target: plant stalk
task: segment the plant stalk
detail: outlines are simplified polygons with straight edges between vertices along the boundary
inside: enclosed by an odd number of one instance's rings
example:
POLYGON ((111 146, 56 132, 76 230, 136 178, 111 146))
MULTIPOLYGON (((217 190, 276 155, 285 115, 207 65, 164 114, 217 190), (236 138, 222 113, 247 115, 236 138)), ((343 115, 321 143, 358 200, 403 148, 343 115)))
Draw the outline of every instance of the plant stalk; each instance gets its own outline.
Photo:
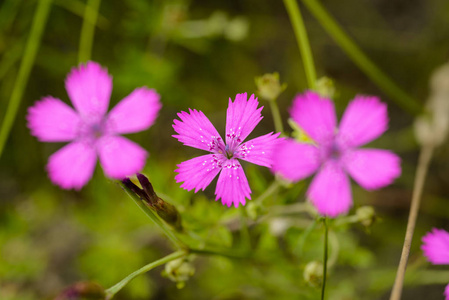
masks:
POLYGON ((321 300, 324 300, 326 283, 327 274, 327 270, 328 250, 328 228, 327 219, 326 216, 323 220, 324 230, 325 228, 324 239, 324 244, 323 263, 323 281, 321 293, 321 300))
POLYGON ((424 146, 421 150, 418 162, 417 170, 415 178, 410 210, 404 242, 401 256, 397 271, 396 277, 390 298, 390 300, 400 300, 401 298, 403 284, 409 255, 418 213, 425 180, 433 152, 433 146, 424 146))
POLYGON ((0 158, 1 156, 5 145, 15 120, 30 73, 35 60, 36 55, 41 42, 42 35, 47 22, 52 0, 39 0, 33 20, 30 33, 27 42, 23 56, 9 102, 7 110, 5 114, 0 132, 0 158))
POLYGON ((418 115, 423 111, 422 106, 418 100, 410 96, 398 86, 379 68, 367 57, 357 45, 344 31, 341 27, 332 17, 321 4, 318 0, 301 0, 327 32, 341 48, 366 75, 389 96, 396 102, 396 104, 413 115, 418 115))
POLYGON ((130 274, 122 280, 110 288, 105 291, 106 295, 106 299, 108 300, 112 299, 117 292, 118 292, 132 280, 136 277, 142 274, 147 272, 156 267, 185 256, 189 253, 184 250, 180 250, 175 252, 160 259, 150 263, 130 274))
POLYGON ((122 183, 120 181, 120 185, 130 197, 152 221, 156 224, 173 243, 177 248, 184 249, 188 248, 173 232, 162 220, 160 220, 158 216, 152 211, 147 206, 137 195, 122 183))
POLYGON ((81 31, 80 40, 78 62, 79 63, 87 62, 91 57, 92 48, 94 36, 95 27, 97 20, 98 16, 98 12, 101 0, 88 0, 85 9, 82 27, 81 31))
POLYGON ((316 72, 315 68, 311 49, 306 30, 299 7, 296 0, 284 0, 284 3, 294 30, 296 38, 303 62, 308 86, 311 89, 315 89, 316 83, 316 72))

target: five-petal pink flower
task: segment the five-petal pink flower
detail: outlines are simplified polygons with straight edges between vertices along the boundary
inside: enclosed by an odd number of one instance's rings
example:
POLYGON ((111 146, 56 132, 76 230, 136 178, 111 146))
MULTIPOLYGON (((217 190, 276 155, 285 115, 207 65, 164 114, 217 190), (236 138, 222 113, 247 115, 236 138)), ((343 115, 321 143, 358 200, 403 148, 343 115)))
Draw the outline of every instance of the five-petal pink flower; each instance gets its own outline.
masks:
POLYGON ((247 101, 247 93, 237 94, 234 103, 230 98, 227 111, 226 128, 226 137, 224 141, 208 118, 200 111, 189 109, 189 113, 185 112, 178 113, 179 120, 175 119, 173 127, 177 135, 172 135, 185 145, 204 150, 211 153, 194 158, 179 164, 175 178, 177 182, 183 182, 181 187, 187 190, 204 190, 220 172, 215 192, 217 201, 220 197, 224 205, 237 207, 240 203, 245 206, 246 198, 250 199, 251 191, 245 174, 240 163, 239 159, 270 168, 272 164, 273 149, 278 142, 279 133, 271 133, 243 142, 261 120, 261 111, 263 107, 257 108, 259 103, 253 94, 247 101))
POLYGON ((377 97, 369 96, 357 96, 349 103, 338 128, 334 104, 330 99, 322 98, 316 93, 310 91, 296 96, 290 111, 291 117, 315 143, 301 143, 292 139, 288 139, 281 142, 275 151, 273 166, 272 170, 291 181, 297 181, 305 178, 317 172, 307 192, 308 197, 321 215, 332 217, 348 212, 352 204, 352 199, 349 175, 360 185, 367 190, 376 189, 390 184, 401 174, 400 159, 397 155, 387 150, 373 149, 359 149, 359 147, 377 138, 386 131, 388 123, 387 108, 377 97))
POLYGON ((65 84, 67 91, 75 110, 60 100, 50 96, 45 97, 29 108, 27 118, 31 134, 44 142, 71 142, 49 157, 47 168, 50 179, 56 184, 65 189, 79 189, 87 183, 92 176, 98 156, 104 171, 111 178, 120 179, 138 172, 143 168, 148 154, 142 147, 119 135, 141 131, 150 127, 154 122, 161 107, 159 96, 156 91, 145 87, 137 88, 107 113, 112 87, 112 77, 98 63, 90 62, 73 69, 68 75, 65 84))
MULTIPOLYGON (((423 243, 421 247, 425 257, 433 264, 438 265, 449 265, 449 232, 445 231, 445 230, 433 228, 432 231, 427 233, 422 239, 423 243)), ((449 300, 449 283, 445 289, 444 295, 446 300, 449 300)))

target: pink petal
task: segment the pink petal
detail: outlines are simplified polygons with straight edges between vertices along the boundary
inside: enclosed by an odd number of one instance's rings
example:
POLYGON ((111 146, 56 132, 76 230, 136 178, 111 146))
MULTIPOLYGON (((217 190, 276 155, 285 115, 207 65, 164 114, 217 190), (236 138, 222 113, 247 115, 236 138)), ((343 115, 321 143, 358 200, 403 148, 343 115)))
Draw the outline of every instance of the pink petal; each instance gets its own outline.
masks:
POLYGON ((236 158, 242 159, 252 163, 270 168, 272 166, 273 160, 272 158, 274 149, 278 144, 282 140, 277 138, 280 133, 272 134, 274 133, 270 133, 251 140, 240 145, 238 150, 236 153, 236 158))
POLYGON ((335 217, 341 214, 347 213, 352 205, 352 199, 350 183, 349 179, 340 166, 335 160, 331 160, 326 163, 314 178, 307 192, 307 195, 320 214, 324 216, 335 217))
POLYGON ((255 98, 252 94, 249 100, 247 100, 247 93, 237 94, 234 102, 233 103, 230 97, 227 111, 226 128, 226 144, 229 145, 234 138, 239 144, 252 132, 255 127, 262 119, 261 112, 264 107, 257 108, 258 104, 257 98, 255 98))
POLYGON ((52 182, 65 189, 69 189, 73 188, 77 190, 81 189, 91 178, 96 164, 96 154, 94 148, 86 143, 80 142, 72 142, 50 156, 47 166, 48 174, 52 182))
POLYGON ((97 149, 99 154, 100 162, 106 175, 115 179, 121 179, 135 174, 143 169, 148 153, 141 147, 137 144, 121 136, 104 136, 99 139, 97 143, 97 149))
POLYGON ((112 87, 112 77, 108 75, 107 70, 102 68, 98 63, 90 61, 84 65, 82 64, 77 67, 79 68, 73 68, 66 78, 65 85, 69 96, 76 110, 84 116, 103 116, 106 114, 109 104, 112 87))
POLYGON ((356 147, 367 143, 377 138, 385 132, 388 126, 387 104, 381 102, 379 98, 375 97, 361 96, 356 96, 354 100, 351 101, 345 111, 341 121, 337 138, 337 143, 344 148, 345 147, 356 147))
POLYGON ((432 231, 427 233, 422 239, 423 244, 421 246, 422 251, 424 252, 424 256, 433 264, 439 265, 442 264, 449 264, 449 233, 445 230, 433 228, 432 231))
POLYGON ((293 182, 298 181, 307 177, 314 173, 320 167, 320 153, 318 148, 314 145, 298 142, 293 139, 288 139, 279 143, 279 145, 274 150, 272 171, 293 182))
POLYGON ((160 97, 155 90, 144 87, 136 89, 121 101, 112 109, 108 115, 108 121, 114 133, 124 134, 138 132, 149 128, 154 122, 162 105, 159 101, 160 97))
POLYGON ((52 142, 62 142, 74 140, 77 136, 80 118, 72 108, 60 100, 49 96, 37 102, 31 107, 28 110, 27 119, 28 123, 27 125, 30 130, 32 135, 37 137, 39 141, 52 142))
POLYGON ((449 283, 445 288, 445 293, 444 291, 445 299, 445 300, 449 300, 449 283))
POLYGON ((332 141, 336 130, 336 117, 334 104, 330 99, 322 98, 315 92, 308 91, 303 94, 297 95, 293 101, 293 105, 290 109, 290 114, 292 118, 306 133, 310 137, 316 142, 320 144, 327 144, 332 141))
POLYGON ((245 206, 246 202, 246 198, 251 199, 250 195, 251 191, 245 174, 239 162, 235 159, 231 159, 226 161, 220 174, 218 179, 215 193, 217 201, 221 198, 223 204, 229 207, 233 204, 236 208, 240 203, 245 206))
POLYGON ((217 175, 221 169, 222 160, 224 159, 215 154, 210 154, 201 156, 185 161, 178 165, 178 169, 174 171, 178 173, 175 177, 176 182, 183 182, 181 187, 189 191, 195 188, 196 193, 199 189, 204 190, 217 175))
POLYGON ((349 150, 344 153, 342 159, 343 164, 346 170, 359 185, 368 190, 377 189, 391 184, 401 174, 400 159, 397 155, 387 150, 373 149, 358 149, 356 150, 349 150))
POLYGON ((224 148, 223 141, 215 128, 203 112, 189 109, 189 113, 183 112, 177 114, 181 121, 176 119, 175 118, 173 128, 179 135, 172 135, 185 145, 204 150, 217 152, 219 147, 224 148))

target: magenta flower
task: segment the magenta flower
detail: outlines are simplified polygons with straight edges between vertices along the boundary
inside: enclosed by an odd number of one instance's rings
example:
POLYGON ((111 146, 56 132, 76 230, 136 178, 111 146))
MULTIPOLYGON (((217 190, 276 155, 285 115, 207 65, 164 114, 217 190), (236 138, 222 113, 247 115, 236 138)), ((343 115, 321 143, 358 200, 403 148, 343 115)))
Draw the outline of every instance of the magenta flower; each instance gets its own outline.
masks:
MULTIPOLYGON (((423 243, 421 247, 425 257, 433 264, 438 265, 449 265, 449 233, 445 230, 433 228, 432 231, 427 233, 422 239, 423 243)), ((446 300, 449 300, 449 283, 445 289, 444 295, 446 300)))
POLYGON ((144 165, 148 154, 142 147, 119 135, 137 132, 147 129, 153 124, 161 107, 158 94, 154 90, 143 87, 136 89, 107 113, 112 87, 112 77, 98 63, 90 62, 72 69, 65 82, 66 89, 71 100, 75 110, 60 100, 50 96, 45 97, 28 109, 27 121, 32 135, 44 142, 71 142, 49 157, 47 171, 52 182, 66 189, 79 189, 87 183, 92 176, 98 156, 104 171, 110 178, 121 179, 140 171, 144 165))
POLYGON ((195 193, 200 189, 204 190, 219 173, 215 194, 217 200, 221 198, 222 203, 230 207, 232 202, 236 208, 240 203, 245 206, 246 198, 250 199, 251 191, 246 177, 238 158, 255 164, 271 168, 273 147, 277 144, 279 133, 270 133, 243 143, 245 139, 262 119, 261 112, 263 107, 257 108, 258 104, 257 98, 252 95, 247 101, 247 93, 237 94, 234 103, 230 98, 227 111, 226 134, 226 144, 208 118, 200 111, 189 109, 189 113, 184 112, 178 113, 179 120, 175 119, 173 127, 178 135, 172 135, 185 145, 204 150, 212 153, 188 160, 179 164, 175 178, 178 183, 183 182, 181 187, 189 191, 195 188, 195 193))
POLYGON ((315 144, 301 143, 290 138, 280 143, 275 152, 272 170, 293 182, 303 179, 317 172, 307 192, 308 197, 321 215, 333 217, 347 212, 352 205, 351 189, 348 174, 360 185, 367 190, 376 189, 387 185, 400 175, 401 171, 399 157, 390 151, 375 149, 359 149, 358 147, 379 137, 387 128, 388 121, 386 104, 382 103, 377 97, 358 96, 348 105, 338 129, 334 105, 331 100, 324 98, 313 92, 306 92, 295 97, 290 113, 291 117, 306 133, 313 140, 315 144))

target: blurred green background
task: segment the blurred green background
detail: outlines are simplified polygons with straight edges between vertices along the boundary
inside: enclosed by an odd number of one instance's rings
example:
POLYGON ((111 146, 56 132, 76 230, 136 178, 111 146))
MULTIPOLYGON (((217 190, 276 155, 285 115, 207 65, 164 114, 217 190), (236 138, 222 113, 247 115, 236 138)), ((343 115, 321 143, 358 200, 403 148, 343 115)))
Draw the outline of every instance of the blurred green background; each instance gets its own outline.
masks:
MULTIPOLYGON (((281 80, 289 85, 278 101, 285 127, 292 98, 307 87, 300 55, 289 19, 282 1, 164 1, 124 0, 100 2, 92 47, 91 59, 106 67, 114 77, 111 107, 137 87, 145 85, 160 92, 163 107, 157 121, 149 130, 129 136, 149 151, 150 155, 144 171, 160 195, 177 206, 183 216, 184 226, 219 246, 237 245, 243 238, 234 223, 239 221, 239 210, 225 207, 213 200, 214 182, 206 191, 196 194, 182 190, 174 181, 176 164, 200 154, 200 150, 183 147, 173 138, 172 122, 178 112, 192 107, 203 111, 223 135, 228 98, 242 92, 255 93, 254 78, 268 72, 279 72, 281 80)), ((44 170, 49 156, 63 145, 55 143, 41 143, 29 134, 25 119, 27 108, 43 96, 51 95, 69 102, 64 86, 65 75, 78 63, 79 47, 86 2, 78 0, 53 0, 49 13, 15 121, 0 160, 0 300, 52 299, 65 287, 78 281, 93 280, 107 288, 143 265, 170 253, 172 247, 162 234, 115 183, 105 177, 98 165, 93 178, 80 192, 63 190, 51 184, 44 170)), ((390 130, 371 146, 391 149, 402 157, 403 175, 391 186, 375 192, 367 192, 353 184, 355 208, 364 205, 373 205, 381 219, 368 229, 359 224, 337 227, 332 231, 330 255, 336 260, 330 271, 327 293, 329 299, 386 299, 393 282, 404 234, 419 147, 413 136, 413 116, 399 107, 361 71, 335 43, 304 6, 300 6, 309 36, 318 75, 333 78, 338 92, 335 100, 339 116, 355 94, 376 94, 389 104, 390 130)), ((117 299, 318 299, 320 291, 303 278, 305 266, 312 260, 321 261, 323 231, 320 225, 311 228, 312 219, 306 213, 270 215, 278 206, 304 201, 305 183, 283 189, 265 201, 267 218, 249 228, 254 255, 253 259, 237 260, 214 256, 198 257, 193 261, 196 273, 181 290, 170 280, 161 276, 162 266, 137 278, 116 295, 117 299)), ((429 78, 435 68, 447 62, 449 57, 449 2, 444 0, 357 0, 327 1, 321 2, 370 58, 409 94, 424 104, 429 92, 429 78)), ((444 286, 449 280, 449 268, 435 268, 426 263, 419 249, 421 236, 434 226, 449 229, 449 143, 437 148, 428 176, 421 210, 412 247, 404 299, 441 299, 444 286)), ((0 4, 0 121, 4 120, 39 0, 2 0, 0 4)), ((273 179, 268 170, 244 164, 254 198, 263 193, 273 179)), ((269 104, 262 101, 264 118, 251 137, 274 130, 269 104)))

